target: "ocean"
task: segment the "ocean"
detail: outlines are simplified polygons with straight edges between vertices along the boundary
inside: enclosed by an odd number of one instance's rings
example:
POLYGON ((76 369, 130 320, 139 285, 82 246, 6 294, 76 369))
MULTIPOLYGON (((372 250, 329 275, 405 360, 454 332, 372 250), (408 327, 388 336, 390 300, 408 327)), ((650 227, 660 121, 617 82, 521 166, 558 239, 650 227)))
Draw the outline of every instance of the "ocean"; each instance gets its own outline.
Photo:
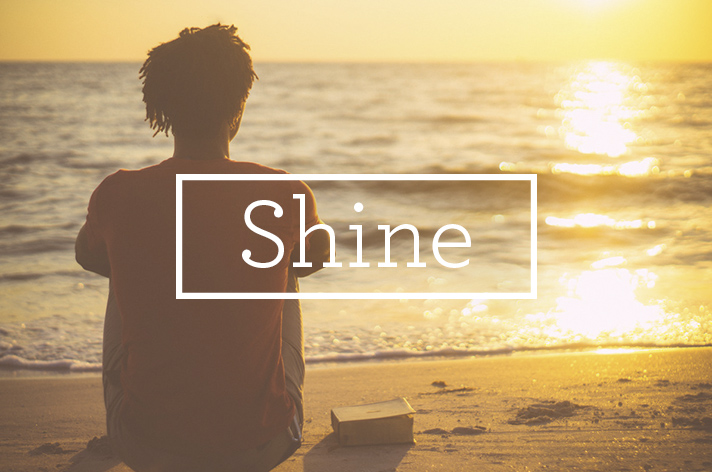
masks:
MULTIPOLYGON (((543 350, 710 345, 712 337, 712 64, 643 64, 591 61, 570 63, 396 64, 256 64, 259 80, 253 88, 239 134, 231 146, 231 159, 253 161, 299 174, 399 174, 536 176, 536 282, 532 288, 531 206, 529 182, 493 181, 308 182, 316 194, 320 217, 336 230, 336 254, 345 266, 322 271, 301 281, 303 292, 401 293, 400 299, 303 300, 306 359, 311 364, 514 353, 543 350), (432 241, 440 228, 454 223, 468 230, 471 248, 442 248, 444 260, 470 262, 465 268, 446 268, 433 256, 432 241), (521 293, 536 289, 537 299, 499 299, 493 296, 467 299, 409 298, 408 293, 521 293), (385 257, 384 225, 413 225, 418 231, 418 252, 409 232, 392 239, 391 256, 399 267, 379 268, 385 257), (363 255, 372 268, 352 268, 358 234, 348 226, 361 224, 363 255), (418 255, 428 267, 406 267, 418 255)), ((154 137, 145 120, 137 63, 0 63, 0 365, 7 375, 25 371, 79 372, 100 370, 102 327, 108 280, 82 270, 74 260, 74 239, 84 220, 89 196, 104 177, 120 168, 141 168, 172 156, 172 140, 162 135, 154 137)), ((463 240, 464 235, 451 229, 442 242, 463 240)))

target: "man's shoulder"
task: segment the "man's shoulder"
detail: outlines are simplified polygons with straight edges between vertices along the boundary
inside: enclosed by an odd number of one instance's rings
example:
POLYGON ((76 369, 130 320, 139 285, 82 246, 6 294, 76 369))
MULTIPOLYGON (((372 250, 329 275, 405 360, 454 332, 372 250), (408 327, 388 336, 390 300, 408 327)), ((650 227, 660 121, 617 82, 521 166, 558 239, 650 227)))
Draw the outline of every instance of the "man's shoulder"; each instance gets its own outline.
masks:
POLYGON ((94 192, 108 198, 118 195, 124 195, 128 192, 135 192, 141 189, 149 189, 154 188, 158 190, 171 183, 175 182, 175 178, 166 167, 163 162, 138 169, 119 169, 105 177, 94 192))
MULTIPOLYGON (((276 179, 275 185, 270 185, 270 189, 277 194, 280 194, 283 201, 294 201, 293 195, 300 194, 305 195, 307 207, 311 209, 315 206, 315 198, 313 193, 308 184, 301 180, 297 180, 294 178, 276 179)), ((233 171, 226 170, 227 173, 252 174, 265 174, 279 176, 286 176, 291 174, 288 171, 253 162, 233 161, 228 161, 228 165, 233 171)))
MULTIPOLYGON (((253 162, 224 159, 220 161, 204 162, 197 161, 189 162, 183 160, 168 159, 160 163, 135 170, 120 169, 106 177, 97 188, 97 192, 105 195, 124 194, 128 191, 153 193, 165 191, 175 183, 175 174, 238 174, 246 176, 251 175, 275 175, 275 182, 269 186, 272 192, 290 199, 293 194, 307 194, 307 200, 314 200, 313 192, 305 182, 291 178, 281 178, 291 174, 284 170, 253 162)), ((256 179, 255 184, 259 185, 262 179, 256 179)), ((248 176, 239 180, 251 180, 248 176)))
POLYGON ((266 165, 253 162, 225 160, 226 168, 229 172, 249 174, 289 174, 288 172, 282 169, 271 167, 266 165))
MULTIPOLYGON (((225 171, 228 173, 251 174, 268 174, 277 176, 280 175, 290 175, 290 172, 282 169, 276 168, 253 162, 239 161, 233 161, 227 160, 225 171)), ((289 179, 285 179, 286 188, 289 188, 292 193, 308 193, 312 199, 313 197, 311 190, 307 184, 299 180, 289 179)))
POLYGON ((149 168, 136 170, 120 169, 115 171, 104 178, 97 188, 98 191, 100 189, 106 193, 107 191, 119 189, 126 185, 131 185, 131 182, 140 177, 144 170, 149 168))
POLYGON ((105 177, 102 181, 97 188, 98 189, 106 190, 120 186, 126 177, 127 173, 131 172, 124 169, 120 169, 105 177))

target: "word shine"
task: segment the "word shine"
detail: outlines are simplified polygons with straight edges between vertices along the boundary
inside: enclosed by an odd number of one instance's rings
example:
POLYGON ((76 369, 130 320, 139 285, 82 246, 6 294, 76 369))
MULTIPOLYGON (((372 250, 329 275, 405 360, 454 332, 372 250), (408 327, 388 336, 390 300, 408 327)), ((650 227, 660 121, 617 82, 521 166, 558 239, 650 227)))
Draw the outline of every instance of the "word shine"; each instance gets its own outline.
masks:
MULTIPOLYGON (((446 261, 439 252, 442 247, 452 247, 467 248, 471 247, 471 239, 469 233, 461 225, 449 224, 440 228, 433 237, 432 246, 433 255, 440 264, 448 268, 461 268, 469 265, 469 258, 459 262, 446 261), (440 238, 444 232, 452 230, 458 231, 463 235, 465 240, 461 242, 441 242, 440 238)), ((251 219, 251 214, 254 209, 260 206, 268 206, 273 208, 275 217, 282 218, 283 210, 279 204, 270 200, 259 200, 250 204, 245 211, 244 220, 248 228, 255 233, 270 240, 277 245, 278 253, 276 258, 268 262, 258 262, 251 259, 251 251, 247 249, 243 251, 242 256, 244 261, 251 266, 257 268, 270 268, 278 264, 284 256, 285 248, 280 238, 273 234, 255 225, 251 219)), ((312 267, 311 262, 305 262, 305 245, 306 237, 315 230, 326 230, 330 236, 330 261, 323 264, 324 267, 342 267, 342 262, 335 262, 335 232, 328 224, 317 224, 306 230, 305 225, 305 194, 293 194, 293 198, 300 201, 300 262, 293 262, 293 267, 312 267)), ((391 230, 390 225, 378 225, 378 229, 384 231, 385 245, 385 251, 384 262, 378 262, 378 267, 397 267, 397 263, 391 261, 390 252, 390 241, 392 236, 399 231, 408 230, 412 232, 414 239, 414 251, 413 262, 408 262, 406 267, 426 267, 426 263, 419 261, 419 233, 415 226, 408 224, 402 224, 391 230)), ((369 267, 371 263, 362 261, 362 235, 363 231, 361 225, 350 225, 349 230, 356 231, 357 241, 356 262, 350 262, 348 267, 369 267)), ((360 213, 363 209, 363 205, 359 202, 354 205, 354 210, 360 213)))

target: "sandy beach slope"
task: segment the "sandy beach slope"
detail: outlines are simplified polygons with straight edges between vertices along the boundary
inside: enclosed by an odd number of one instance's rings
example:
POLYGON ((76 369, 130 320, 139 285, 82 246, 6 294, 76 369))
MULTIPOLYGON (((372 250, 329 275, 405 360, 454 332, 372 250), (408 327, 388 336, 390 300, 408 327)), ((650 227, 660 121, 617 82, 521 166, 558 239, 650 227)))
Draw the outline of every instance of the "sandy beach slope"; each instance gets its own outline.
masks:
MULTIPOLYGON (((548 470, 571 471, 712 471, 712 347, 600 353, 596 352, 553 354, 344 366, 308 370, 305 443, 296 455, 276 469, 281 472, 381 471, 548 470), (332 407, 385 400, 405 396, 415 409, 415 445, 339 447, 330 427, 329 412, 332 407)), ((86 445, 94 437, 105 433, 100 379, 96 376, 62 378, 6 378, 0 380, 0 470, 5 471, 129 471, 127 467, 107 455, 101 444, 86 445)))

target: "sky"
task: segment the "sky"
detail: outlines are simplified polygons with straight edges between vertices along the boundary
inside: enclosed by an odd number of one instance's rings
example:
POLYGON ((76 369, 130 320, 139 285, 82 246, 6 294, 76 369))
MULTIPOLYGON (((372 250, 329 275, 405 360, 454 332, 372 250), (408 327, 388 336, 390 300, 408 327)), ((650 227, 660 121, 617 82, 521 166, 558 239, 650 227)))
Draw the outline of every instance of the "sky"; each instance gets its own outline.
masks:
POLYGON ((280 61, 401 62, 424 61, 446 62, 515 60, 534 61, 596 59, 660 61, 712 61, 712 0, 302 0, 200 0, 112 0, 0 0, 0 60, 117 61, 141 61, 151 47, 174 38, 183 27, 204 26, 218 22, 236 25, 242 38, 252 46, 255 61, 280 61))

